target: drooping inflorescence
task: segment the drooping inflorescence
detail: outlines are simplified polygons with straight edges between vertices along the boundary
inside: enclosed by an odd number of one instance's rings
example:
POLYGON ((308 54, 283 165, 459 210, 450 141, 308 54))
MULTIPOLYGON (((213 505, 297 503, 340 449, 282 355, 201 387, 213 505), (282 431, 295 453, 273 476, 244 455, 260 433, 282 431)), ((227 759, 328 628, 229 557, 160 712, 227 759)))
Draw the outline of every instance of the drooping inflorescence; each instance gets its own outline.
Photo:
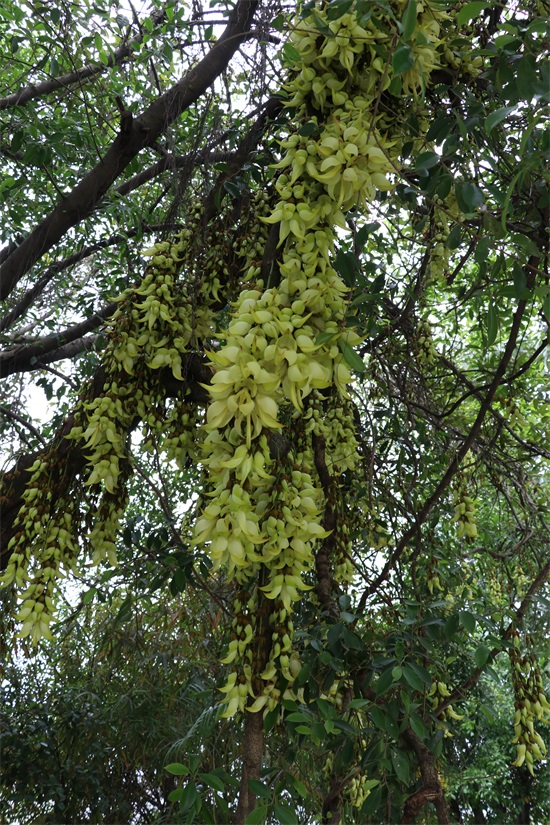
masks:
POLYGON ((392 189, 399 173, 399 156, 405 139, 404 116, 408 110, 424 111, 421 99, 433 70, 446 61, 440 22, 450 22, 447 14, 423 2, 419 5, 409 48, 410 62, 404 72, 392 60, 404 5, 396 5, 396 14, 381 11, 381 20, 360 21, 354 8, 334 21, 321 6, 294 23, 289 41, 299 56, 284 87, 287 105, 294 110, 294 130, 279 142, 284 156, 275 166, 278 201, 264 222, 277 226, 280 252, 275 278, 265 283, 261 267, 251 267, 246 285, 235 303, 221 348, 209 354, 214 370, 203 451, 209 478, 211 502, 205 505, 196 526, 196 542, 205 544, 216 568, 223 566, 239 587, 235 630, 226 661, 234 666, 225 689, 226 717, 243 710, 273 709, 277 697, 290 690, 299 666, 289 619, 296 603, 314 588, 316 562, 329 548, 332 581, 352 579, 349 532, 343 513, 339 480, 343 472, 352 473, 358 458, 349 393, 352 366, 362 362, 352 349, 361 339, 347 324, 348 290, 333 265, 338 234, 347 231, 346 214, 355 207, 365 207, 379 192, 392 189), (272 445, 281 436, 287 443, 284 459, 276 461, 272 445), (380 102, 385 92, 397 101, 394 108, 380 102))

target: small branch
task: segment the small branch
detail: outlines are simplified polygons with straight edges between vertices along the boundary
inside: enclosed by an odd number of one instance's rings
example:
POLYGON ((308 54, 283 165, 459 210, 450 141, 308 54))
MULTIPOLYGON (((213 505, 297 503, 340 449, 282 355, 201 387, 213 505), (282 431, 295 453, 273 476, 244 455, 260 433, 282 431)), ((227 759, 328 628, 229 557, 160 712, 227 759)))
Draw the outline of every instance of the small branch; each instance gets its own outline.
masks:
POLYGON ((45 446, 46 442, 37 429, 27 420, 18 414, 10 410, 3 405, 0 405, 0 413, 6 417, 21 424, 25 427, 45 446))
MULTIPOLYGON (((524 617, 536 592, 546 583, 550 576, 550 558, 539 572, 515 613, 514 619, 509 624, 502 637, 502 641, 504 642, 510 639, 513 633, 524 617)), ((467 693, 478 681, 488 664, 492 662, 498 654, 502 652, 502 646, 492 648, 484 666, 476 668, 466 680, 458 687, 454 689, 451 693, 433 712, 436 716, 441 715, 448 707, 452 703, 463 699, 467 693)))
POLYGON ((387 577, 390 571, 399 559, 412 539, 416 537, 434 505, 438 502, 459 469, 462 460, 474 443, 480 431, 497 389, 500 385, 513 354, 516 344, 522 320, 527 304, 526 300, 521 300, 518 304, 512 323, 511 329, 507 344, 488 391, 480 406, 478 414, 468 435, 456 453, 439 483, 433 493, 424 503, 410 528, 405 532, 381 572, 363 593, 356 611, 364 612, 369 596, 373 594, 387 577))
POLYGON ((61 360, 67 357, 69 351, 75 354, 83 349, 90 348, 84 341, 84 336, 102 324, 104 320, 114 313, 118 306, 116 302, 112 302, 84 321, 60 332, 42 338, 35 342, 24 345, 20 345, 0 354, 0 378, 5 378, 17 372, 29 371, 40 367, 42 363, 61 360), (79 345, 76 350, 69 350, 67 345, 75 342, 79 345))
POLYGON ((224 32, 201 61, 187 72, 182 79, 146 108, 144 112, 133 120, 129 132, 120 132, 102 159, 32 231, 8 257, 0 267, 0 299, 6 298, 13 290, 18 282, 48 250, 55 246, 68 230, 77 225, 92 213, 114 182, 134 158, 144 149, 155 145, 160 135, 188 108, 199 99, 226 67, 241 43, 247 39, 258 0, 238 0, 228 17, 228 23, 224 32))
POLYGON ((191 162, 196 166, 205 163, 210 164, 230 160, 235 152, 220 152, 204 152, 199 155, 195 155, 195 153, 177 156, 173 155, 167 155, 156 163, 137 174, 130 179, 119 186, 114 191, 119 195, 123 197, 161 174, 167 170, 172 170, 184 168, 191 162))

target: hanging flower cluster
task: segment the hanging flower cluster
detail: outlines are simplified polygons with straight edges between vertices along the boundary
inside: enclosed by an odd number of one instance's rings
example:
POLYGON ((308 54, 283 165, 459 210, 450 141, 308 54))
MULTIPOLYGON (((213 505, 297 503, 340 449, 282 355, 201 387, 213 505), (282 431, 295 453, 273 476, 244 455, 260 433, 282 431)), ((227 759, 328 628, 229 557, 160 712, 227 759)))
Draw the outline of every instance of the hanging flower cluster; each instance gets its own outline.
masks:
MULTIPOLYGON (((432 711, 435 711, 451 694, 446 684, 441 681, 434 681, 427 695, 431 700, 432 711)), ((439 721, 437 727, 445 731, 445 736, 449 737, 452 735, 446 723, 450 719, 461 721, 464 717, 456 713, 450 704, 438 715, 439 721)))
POLYGON ((453 501, 454 509, 454 513, 451 521, 457 524, 457 536, 459 539, 465 537, 467 541, 471 541, 476 538, 478 534, 475 513, 475 501, 468 491, 470 482, 466 473, 462 472, 456 476, 456 488, 453 501))
MULTIPOLYGON (((226 661, 235 667, 224 689, 227 717, 242 709, 271 708, 278 678, 291 685, 297 665, 288 618, 295 604, 309 588, 309 572, 313 569, 316 543, 329 535, 322 525, 328 494, 319 477, 311 440, 321 440, 327 471, 334 480, 357 465, 357 452, 351 408, 346 403, 352 373, 346 358, 360 338, 345 325, 347 288, 331 264, 338 230, 346 230, 345 213, 374 199, 376 192, 391 189, 404 136, 399 132, 401 118, 378 112, 378 97, 392 82, 391 58, 397 32, 395 17, 385 19, 384 26, 359 24, 353 11, 332 22, 320 7, 314 16, 296 23, 290 40, 300 57, 285 88, 288 105, 295 108, 296 131, 280 143, 284 152, 275 186, 279 199, 266 223, 278 225, 281 251, 275 287, 264 283, 259 266, 249 268, 247 285, 237 300, 221 348, 208 354, 214 369, 202 451, 209 474, 211 502, 205 506, 196 524, 196 542, 206 545, 216 568, 222 566, 240 585, 234 634, 226 661), (269 446, 280 429, 289 434, 289 425, 295 428, 284 463, 273 459, 269 446), (267 634, 249 607, 250 599, 260 615, 266 598, 272 602, 268 614, 287 632, 267 634)), ((415 98, 439 63, 439 14, 426 5, 419 7, 416 33, 411 44, 413 64, 400 81, 404 94, 415 98)), ((349 559, 349 528, 338 521, 334 531, 339 579, 349 581, 354 574, 349 559)), ((337 496, 338 484, 332 480, 330 497, 337 496)))
POLYGON ((512 764, 519 767, 525 764, 532 776, 534 760, 546 759, 546 747, 542 738, 535 728, 536 721, 548 722, 550 718, 550 705, 545 694, 541 674, 534 656, 528 653, 522 655, 520 651, 520 635, 516 632, 513 637, 513 646, 509 650, 513 686, 515 699, 514 736, 513 742, 517 747, 516 759, 512 764))
MULTIPOLYGON (((23 622, 20 635, 37 643, 42 636, 49 637, 57 582, 66 570, 78 575, 77 557, 83 542, 94 565, 106 560, 113 565, 117 564, 115 539, 127 504, 126 484, 131 471, 127 442, 129 431, 140 421, 149 435, 154 432, 169 455, 182 466, 187 455, 195 456, 194 432, 199 415, 186 397, 175 403, 171 415, 157 413, 166 403, 161 371, 167 368, 178 382, 182 380, 182 355, 213 334, 214 307, 229 278, 227 249, 207 245, 202 258, 196 253, 203 220, 201 207, 193 207, 188 225, 173 240, 160 242, 143 254, 151 259, 140 287, 127 291, 110 322, 109 338, 104 360, 104 383, 98 395, 92 385, 84 391, 74 415, 74 425, 66 438, 83 443, 87 463, 82 471, 82 485, 61 495, 53 494, 60 471, 55 452, 36 461, 23 497, 23 504, 15 522, 16 531, 9 544, 12 554, 1 583, 17 585, 23 604, 17 618, 23 622), (197 272, 195 283, 189 273, 197 272), (86 528, 80 527, 84 516, 86 528), (199 262, 204 270, 198 274, 199 262)), ((245 219, 234 239, 238 245, 237 260, 243 267, 258 257, 258 243, 265 239, 265 230, 245 219)), ((262 193, 247 214, 255 216, 267 207, 262 193)), ((217 228, 217 238, 228 237, 217 228)))

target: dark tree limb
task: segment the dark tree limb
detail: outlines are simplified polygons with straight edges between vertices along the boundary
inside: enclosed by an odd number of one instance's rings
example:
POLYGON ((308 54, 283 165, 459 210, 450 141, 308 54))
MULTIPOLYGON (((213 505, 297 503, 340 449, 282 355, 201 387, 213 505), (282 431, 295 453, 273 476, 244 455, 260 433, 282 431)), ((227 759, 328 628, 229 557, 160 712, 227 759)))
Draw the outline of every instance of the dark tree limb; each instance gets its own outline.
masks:
POLYGON ((264 738, 263 715, 261 711, 253 713, 246 713, 244 725, 243 750, 243 763, 238 803, 235 818, 235 825, 244 825, 246 818, 255 809, 256 799, 248 784, 249 780, 259 780, 262 764, 264 744, 264 738))
POLYGON ((41 338, 34 342, 19 345, 0 353, 0 379, 5 378, 15 373, 38 369, 43 364, 69 357, 67 345, 79 342, 75 354, 87 348, 84 342, 83 336, 100 326, 106 318, 110 317, 115 311, 118 305, 116 302, 111 302, 87 319, 64 330, 41 338))
POLYGON ((402 825, 412 825, 417 815, 426 804, 430 803, 434 805, 437 815, 438 825, 450 825, 451 820, 449 810, 436 768, 434 755, 424 743, 414 732, 411 728, 407 728, 402 734, 402 738, 410 749, 415 753, 419 765, 422 781, 422 787, 408 798, 405 802, 402 821, 402 825))
MULTIPOLYGON (((142 35, 141 33, 129 42, 126 37, 123 43, 108 58, 107 63, 92 63, 70 73, 49 79, 36 84, 30 84, 7 96, 0 98, 0 110, 4 110, 18 106, 23 106, 32 100, 44 97, 56 91, 67 90, 76 85, 81 86, 87 80, 105 72, 114 66, 120 65, 130 57, 134 49, 142 43, 142 35)), ((156 28, 164 19, 164 12, 156 11, 150 18, 156 28)))
POLYGON ((138 117, 123 117, 119 134, 103 158, 31 233, 12 252, 0 267, 0 299, 6 298, 26 272, 73 227, 90 215, 116 179, 128 165, 144 148, 153 147, 161 134, 191 105, 200 97, 226 67, 236 50, 249 35, 253 16, 259 0, 238 0, 228 19, 228 24, 223 34, 203 60, 185 74, 182 80, 157 99, 138 117))

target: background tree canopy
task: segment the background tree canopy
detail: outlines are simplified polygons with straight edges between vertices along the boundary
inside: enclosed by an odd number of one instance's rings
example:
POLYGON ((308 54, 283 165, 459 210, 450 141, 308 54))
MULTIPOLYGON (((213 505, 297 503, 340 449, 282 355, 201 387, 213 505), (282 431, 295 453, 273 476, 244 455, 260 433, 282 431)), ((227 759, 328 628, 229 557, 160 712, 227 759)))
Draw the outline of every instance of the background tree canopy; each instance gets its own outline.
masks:
POLYGON ((548 100, 547 3, 336 0, 295 5, 247 0, 231 3, 5 2, 0 10, 0 128, 2 224, 0 228, 2 502, 2 821, 29 823, 545 822, 550 816, 546 747, 550 552, 548 326, 550 319, 545 109, 548 100), (48 412, 37 419, 36 399, 45 396, 48 412))

